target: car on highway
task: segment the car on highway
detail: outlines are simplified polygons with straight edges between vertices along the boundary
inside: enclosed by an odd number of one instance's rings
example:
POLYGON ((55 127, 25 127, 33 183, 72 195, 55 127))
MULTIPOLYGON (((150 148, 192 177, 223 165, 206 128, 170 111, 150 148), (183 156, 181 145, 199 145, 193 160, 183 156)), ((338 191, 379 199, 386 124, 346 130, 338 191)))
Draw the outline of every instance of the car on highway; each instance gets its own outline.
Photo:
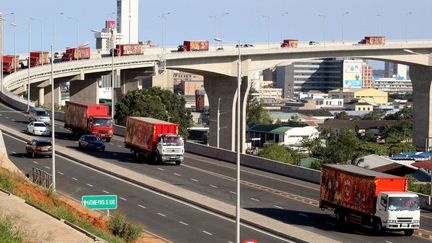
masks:
POLYGON ((309 41, 309 45, 319 45, 319 42, 315 41, 309 41))
POLYGON ((240 44, 240 47, 237 43, 236 48, 241 47, 254 47, 254 45, 252 44, 240 44))
POLYGON ((100 151, 104 151, 105 149, 105 145, 103 141, 98 137, 94 135, 82 135, 79 140, 78 143, 79 148, 83 148, 92 149, 100 151))
POLYGON ((49 114, 44 110, 46 109, 35 107, 37 108, 34 108, 30 109, 29 114, 29 121, 38 121, 43 122, 49 124, 50 124, 51 120, 49 114))
POLYGON ((34 135, 49 136, 51 135, 51 130, 48 124, 44 123, 45 122, 31 121, 27 126, 27 132, 34 135))
POLYGON ((32 157, 33 158, 37 156, 47 156, 51 157, 52 155, 52 144, 50 140, 42 139, 34 139, 32 140, 26 144, 26 151, 27 155, 32 157))

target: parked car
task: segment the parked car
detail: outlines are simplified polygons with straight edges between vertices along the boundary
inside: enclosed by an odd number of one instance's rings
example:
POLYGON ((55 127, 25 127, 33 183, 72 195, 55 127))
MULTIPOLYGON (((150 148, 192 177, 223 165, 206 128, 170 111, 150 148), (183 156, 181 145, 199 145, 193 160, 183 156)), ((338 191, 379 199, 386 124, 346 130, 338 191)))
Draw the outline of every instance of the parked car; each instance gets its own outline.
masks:
POLYGON ((98 137, 94 135, 82 135, 79 140, 78 143, 79 147, 82 148, 92 149, 102 151, 106 150, 105 149, 105 145, 103 141, 98 137))
POLYGON ((52 145, 51 141, 43 139, 33 139, 33 140, 27 143, 26 146, 26 151, 27 155, 32 157, 33 158, 37 156, 47 156, 51 157, 52 155, 52 145))
POLYGON ((51 123, 51 120, 49 114, 44 110, 46 109, 40 108, 31 108, 29 112, 29 121, 36 121, 43 122, 49 124, 51 123))
POLYGON ((33 121, 34 122, 30 122, 27 126, 27 132, 30 133, 34 135, 43 135, 47 136, 51 135, 51 131, 50 126, 43 122, 33 121))

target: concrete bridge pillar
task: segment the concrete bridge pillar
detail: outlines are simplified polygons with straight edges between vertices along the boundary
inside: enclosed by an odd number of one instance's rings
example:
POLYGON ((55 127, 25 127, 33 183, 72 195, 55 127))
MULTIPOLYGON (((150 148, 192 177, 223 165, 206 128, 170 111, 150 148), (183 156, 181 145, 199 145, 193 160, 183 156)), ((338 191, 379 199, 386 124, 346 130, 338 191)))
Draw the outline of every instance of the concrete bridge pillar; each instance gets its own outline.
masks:
POLYGON ((36 104, 41 105, 45 104, 44 103, 44 99, 40 97, 39 91, 40 89, 44 90, 42 89, 44 88, 38 87, 38 84, 30 84, 30 100, 32 101, 36 101, 36 104))
POLYGON ((173 71, 171 70, 164 70, 161 74, 158 70, 157 66, 156 66, 153 73, 150 77, 146 78, 143 79, 143 88, 159 87, 165 90, 168 90, 173 91, 174 82, 173 81, 173 71))
MULTIPOLYGON (((230 150, 236 151, 237 125, 236 121, 237 115, 237 77, 217 76, 204 76, 204 87, 208 96, 210 111, 210 118, 209 144, 216 147, 217 145, 218 133, 219 135, 219 147, 230 150), (219 119, 219 134, 218 131, 218 117, 219 119)), ((244 148, 246 125, 246 108, 247 94, 249 91, 249 82, 247 77, 243 77, 241 85, 241 89, 240 93, 241 97, 241 135, 241 152, 244 153, 244 148)))
MULTIPOLYGON (((52 101, 51 103, 52 88, 50 83, 49 85, 44 87, 42 92, 40 89, 38 93, 39 95, 43 94, 43 98, 39 100, 43 101, 43 105, 50 106, 51 106, 52 101)), ((54 104, 60 106, 61 104, 61 93, 60 82, 56 81, 54 81, 54 104)))
POLYGON ((424 149, 427 150, 429 146, 432 146, 432 92, 431 88, 432 80, 432 67, 423 66, 417 65, 411 65, 409 71, 412 82, 413 88, 413 115, 414 119, 413 124, 413 145, 420 149, 424 149))
POLYGON ((89 76, 88 78, 87 74, 84 80, 76 80, 70 81, 70 86, 69 90, 70 94, 70 100, 73 101, 78 101, 97 104, 99 101, 99 87, 98 82, 100 79, 100 75, 98 76, 89 76))

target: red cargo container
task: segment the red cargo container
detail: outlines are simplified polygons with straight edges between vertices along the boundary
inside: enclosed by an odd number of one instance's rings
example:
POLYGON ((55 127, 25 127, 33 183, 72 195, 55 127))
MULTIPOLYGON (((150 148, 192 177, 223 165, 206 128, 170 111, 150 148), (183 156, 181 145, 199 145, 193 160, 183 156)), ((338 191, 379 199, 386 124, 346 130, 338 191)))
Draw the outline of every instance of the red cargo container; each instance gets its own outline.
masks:
POLYGON ((17 56, 10 55, 7 55, 3 56, 3 73, 7 73, 9 74, 15 71, 15 69, 17 70, 20 68, 19 63, 19 58, 18 54, 17 56))
POLYGON ((113 129, 111 117, 109 116, 110 108, 109 106, 96 104, 92 104, 80 102, 76 102, 66 101, 65 116, 65 128, 71 129, 74 134, 93 134, 101 138, 105 138, 109 142, 113 135, 113 129))
POLYGON ((297 48, 298 44, 298 40, 294 39, 285 39, 281 45, 281 47, 286 47, 297 48))
POLYGON ((116 56, 135 55, 143 55, 144 53, 144 45, 142 44, 118 44, 120 45, 116 45, 116 47, 114 55, 116 56))
POLYGON ((384 45, 385 43, 385 36, 365 36, 359 43, 359 44, 374 45, 384 45))
POLYGON ((187 40, 189 41, 184 41, 183 45, 181 45, 178 47, 178 51, 208 51, 209 49, 209 42, 207 41, 194 40, 196 41, 187 40))
POLYGON ((38 51, 40 52, 30 52, 30 67, 38 66, 42 65, 50 63, 49 62, 49 52, 44 52, 38 51))
POLYGON ((80 47, 78 48, 67 48, 64 54, 63 52, 62 61, 68 61, 85 59, 89 59, 90 57, 90 48, 88 47, 80 47))

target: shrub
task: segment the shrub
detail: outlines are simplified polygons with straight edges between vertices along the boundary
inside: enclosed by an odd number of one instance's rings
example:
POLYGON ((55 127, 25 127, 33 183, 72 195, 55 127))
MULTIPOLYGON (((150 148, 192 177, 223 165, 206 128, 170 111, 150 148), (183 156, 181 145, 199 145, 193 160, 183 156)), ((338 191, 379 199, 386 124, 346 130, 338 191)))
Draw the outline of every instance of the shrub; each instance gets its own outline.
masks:
POLYGON ((126 217, 122 214, 118 213, 114 215, 114 216, 108 223, 109 228, 115 236, 118 236, 122 238, 127 242, 131 242, 139 238, 143 230, 141 226, 133 224, 126 222, 126 217))

